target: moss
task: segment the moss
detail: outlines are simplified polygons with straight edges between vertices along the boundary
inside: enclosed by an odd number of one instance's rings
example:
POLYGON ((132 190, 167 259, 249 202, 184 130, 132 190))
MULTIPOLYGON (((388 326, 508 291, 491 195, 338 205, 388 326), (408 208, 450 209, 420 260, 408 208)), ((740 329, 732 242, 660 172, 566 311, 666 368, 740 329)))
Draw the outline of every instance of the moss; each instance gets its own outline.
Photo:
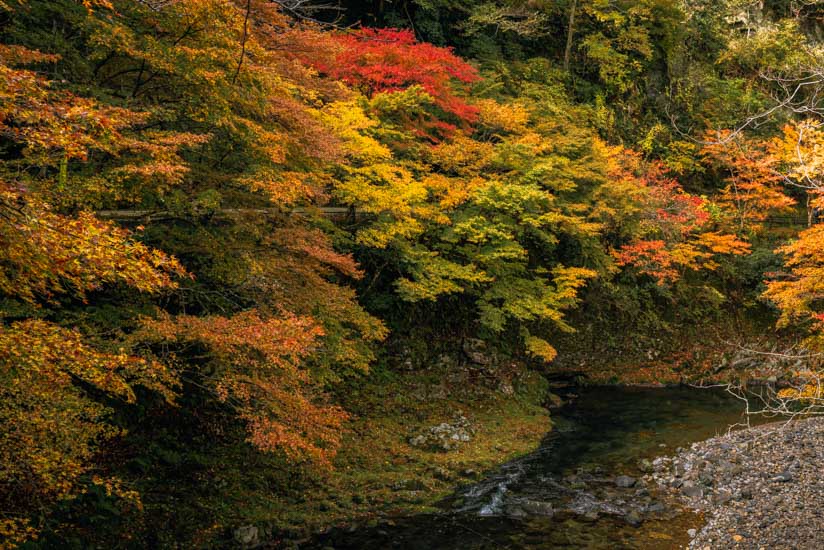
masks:
POLYGON ((516 395, 506 395, 496 390, 494 379, 478 381, 483 377, 475 368, 451 367, 447 373, 437 369, 393 375, 380 371, 350 386, 341 396, 354 417, 335 462, 335 468, 320 485, 307 492, 279 501, 258 502, 254 509, 240 510, 245 523, 262 522, 277 530, 304 534, 340 524, 367 523, 377 517, 422 513, 436 511, 441 501, 454 492, 456 485, 479 477, 480 473, 506 461, 534 450, 551 427, 548 412, 540 406, 547 382, 536 373, 520 370, 512 376, 516 395), (418 431, 453 418, 457 410, 470 419, 475 430, 474 438, 451 452, 432 452, 415 448, 408 443, 409 437, 418 431))

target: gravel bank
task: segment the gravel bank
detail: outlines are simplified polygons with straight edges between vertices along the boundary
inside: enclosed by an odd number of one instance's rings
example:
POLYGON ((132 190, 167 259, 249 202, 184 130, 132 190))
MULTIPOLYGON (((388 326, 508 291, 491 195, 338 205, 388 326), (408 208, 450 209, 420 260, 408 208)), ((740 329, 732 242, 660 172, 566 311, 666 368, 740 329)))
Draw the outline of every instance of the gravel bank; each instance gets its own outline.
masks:
POLYGON ((679 449, 676 457, 656 459, 653 463, 653 480, 693 508, 703 511, 708 523, 693 536, 690 548, 709 549, 731 548, 772 550, 777 549, 819 550, 824 546, 824 417, 778 423, 735 432, 694 444, 688 449, 679 449))

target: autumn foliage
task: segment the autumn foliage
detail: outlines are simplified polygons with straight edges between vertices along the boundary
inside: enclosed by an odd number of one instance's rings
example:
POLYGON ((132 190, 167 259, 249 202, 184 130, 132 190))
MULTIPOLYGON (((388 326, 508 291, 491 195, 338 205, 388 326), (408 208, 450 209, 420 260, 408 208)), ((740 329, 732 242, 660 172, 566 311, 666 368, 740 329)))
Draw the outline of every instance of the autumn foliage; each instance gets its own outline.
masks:
POLYGON ((800 233, 797 240, 779 249, 787 258, 785 262, 788 272, 775 274, 775 278, 768 282, 765 296, 776 304, 782 311, 781 323, 784 327, 796 322, 812 323, 817 331, 816 347, 821 347, 821 336, 824 332, 824 282, 824 225, 817 225, 800 233))
POLYGON ((190 342, 202 343, 210 350, 216 373, 206 381, 218 400, 229 405, 248 424, 248 441, 264 451, 282 452, 294 460, 308 457, 327 466, 339 441, 341 425, 347 416, 338 407, 317 405, 304 391, 312 382, 307 371, 300 368, 301 361, 314 352, 325 330, 312 319, 288 315, 264 319, 258 311, 249 310, 229 318, 180 316, 143 320, 141 340, 174 348, 190 342))
MULTIPOLYGON (((419 129, 428 128, 440 132, 452 132, 455 128, 455 123, 465 126, 476 121, 479 109, 462 96, 455 85, 470 84, 479 80, 477 72, 470 64, 457 56, 449 49, 418 42, 411 30, 362 28, 336 34, 331 38, 330 51, 327 58, 306 58, 307 62, 323 74, 342 81, 358 89, 368 97, 373 97, 377 94, 399 92, 413 88, 419 89, 441 113, 428 114, 416 123, 419 129)), ((407 121, 410 126, 415 124, 415 119, 407 121)))
MULTIPOLYGON (((226 449, 274 464, 282 480, 309 474, 318 483, 336 467, 353 417, 341 396, 379 361, 378 377, 390 377, 412 335, 426 331, 424 346, 432 354, 467 337, 481 338, 508 360, 544 371, 564 355, 557 343, 582 325, 601 326, 629 303, 639 319, 655 308, 687 311, 695 288, 720 296, 736 283, 735 265, 770 237, 769 217, 793 213, 799 199, 806 199, 809 226, 778 248, 785 265, 768 280, 765 297, 780 309, 782 325, 799 324, 824 334, 824 226, 812 224, 824 206, 822 133, 814 120, 792 120, 768 137, 727 131, 706 133, 704 146, 676 139, 629 99, 645 67, 665 62, 656 48, 658 12, 649 1, 633 8, 585 2, 583 41, 565 56, 590 62, 560 71, 551 57, 533 57, 537 42, 518 43, 519 62, 489 62, 496 37, 473 38, 471 24, 459 30, 483 60, 469 62, 450 47, 434 46, 409 29, 327 25, 313 13, 267 0, 28 1, 0 3, 0 411, 0 549, 80 528, 60 522, 97 496, 118 517, 139 513, 156 464, 178 458, 169 448, 204 437, 215 457, 226 449)), ((217 480, 223 468, 195 452, 181 473, 217 480)), ((467 4, 475 26, 504 17, 508 32, 526 32, 495 9, 482 18, 467 4)), ((227 526, 215 520, 200 543, 227 526)), ((701 117, 718 106, 695 103, 701 117)))
POLYGON ((704 149, 706 158, 727 174, 725 180, 727 184, 715 200, 728 216, 733 218, 739 232, 761 230, 765 220, 773 213, 787 213, 795 203, 794 199, 787 194, 783 184, 783 177, 779 168, 780 156, 775 153, 771 144, 733 136, 728 132, 720 132, 716 135, 707 136, 712 141, 704 149))
POLYGON ((618 200, 631 201, 621 212, 608 205, 602 206, 601 214, 607 217, 611 223, 634 229, 630 242, 621 245, 613 254, 618 266, 630 267, 640 274, 651 277, 659 284, 671 284, 682 278, 686 271, 715 270, 719 256, 747 254, 751 246, 733 233, 724 233, 711 218, 706 199, 686 193, 678 182, 666 174, 662 166, 657 164, 646 166, 636 155, 617 149, 609 151, 611 181, 601 191, 608 204, 619 204, 618 200))

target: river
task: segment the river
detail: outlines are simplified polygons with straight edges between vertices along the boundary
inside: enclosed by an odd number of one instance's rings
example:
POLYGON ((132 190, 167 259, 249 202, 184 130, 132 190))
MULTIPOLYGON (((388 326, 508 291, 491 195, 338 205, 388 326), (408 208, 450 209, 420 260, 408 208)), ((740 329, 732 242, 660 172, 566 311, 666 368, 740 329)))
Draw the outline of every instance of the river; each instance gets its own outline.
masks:
POLYGON ((576 390, 577 398, 553 415, 553 428, 535 452, 492 471, 483 481, 458 489, 453 497, 442 503, 444 513, 397 518, 370 529, 334 530, 306 548, 365 549, 582 549, 666 549, 683 547, 690 541, 686 530, 701 526, 701 517, 671 502, 638 479, 642 476, 643 460, 674 453, 676 449, 721 433, 744 420, 742 403, 720 391, 685 388, 629 388, 601 387, 576 390))

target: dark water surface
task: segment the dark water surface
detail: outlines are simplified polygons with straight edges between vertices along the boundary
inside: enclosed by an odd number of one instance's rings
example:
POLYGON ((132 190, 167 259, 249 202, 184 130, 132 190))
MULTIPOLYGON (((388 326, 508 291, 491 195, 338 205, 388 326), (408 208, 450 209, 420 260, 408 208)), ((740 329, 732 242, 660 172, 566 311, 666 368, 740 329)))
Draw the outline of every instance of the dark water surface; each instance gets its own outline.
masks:
POLYGON ((685 388, 648 389, 611 387, 583 389, 572 403, 552 415, 554 427, 536 452, 500 467, 478 483, 462 488, 444 506, 444 514, 394 518, 391 524, 351 531, 337 530, 306 546, 311 548, 360 549, 551 549, 574 548, 603 549, 664 549, 685 547, 689 540, 687 529, 700 527, 702 518, 673 504, 652 490, 650 495, 641 481, 633 488, 617 488, 613 478, 623 474, 640 478, 639 460, 674 453, 677 448, 726 432, 731 425, 744 421, 742 403, 720 391, 685 388), (534 509, 548 504, 556 511, 553 517, 545 517, 534 509), (643 522, 631 521, 632 513, 643 522))

